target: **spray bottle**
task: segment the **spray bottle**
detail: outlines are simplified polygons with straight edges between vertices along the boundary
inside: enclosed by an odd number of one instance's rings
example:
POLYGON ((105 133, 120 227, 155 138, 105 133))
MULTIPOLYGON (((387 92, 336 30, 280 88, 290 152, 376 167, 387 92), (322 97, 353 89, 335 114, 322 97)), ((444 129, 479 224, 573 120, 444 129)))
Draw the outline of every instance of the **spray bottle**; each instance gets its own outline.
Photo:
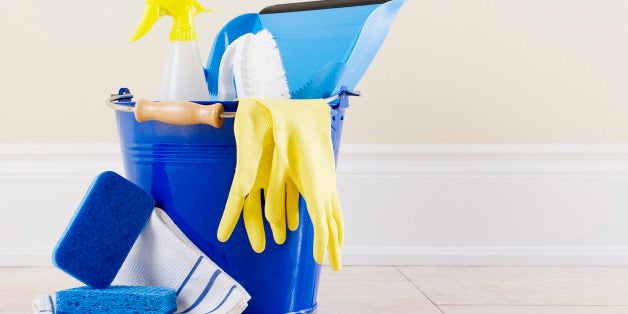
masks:
POLYGON ((165 15, 171 16, 174 20, 170 36, 170 43, 161 83, 158 100, 195 100, 202 101, 210 99, 206 79, 199 52, 194 25, 194 17, 201 12, 211 12, 211 10, 204 8, 195 0, 145 0, 146 7, 141 22, 129 41, 135 41, 141 38, 149 31, 158 19, 165 15))

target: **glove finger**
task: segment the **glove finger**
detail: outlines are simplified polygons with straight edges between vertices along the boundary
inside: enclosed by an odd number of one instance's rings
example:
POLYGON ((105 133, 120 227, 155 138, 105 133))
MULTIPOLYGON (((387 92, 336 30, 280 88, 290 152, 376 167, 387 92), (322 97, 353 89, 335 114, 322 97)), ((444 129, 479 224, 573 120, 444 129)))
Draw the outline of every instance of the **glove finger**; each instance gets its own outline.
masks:
POLYGON ((272 164, 269 177, 268 188, 266 192, 265 206, 264 209, 266 219, 271 223, 279 222, 280 218, 285 220, 285 181, 287 168, 283 165, 281 160, 278 156, 278 151, 276 148, 273 153, 272 164))
POLYGON ((282 215, 277 222, 269 222, 273 236, 274 239, 276 243, 281 245, 281 244, 285 243, 286 237, 286 222, 285 215, 282 215))
POLYGON ((230 193, 222 216, 219 224, 217 233, 217 237, 219 241, 224 242, 228 240, 232 233, 238 221, 243 208, 244 198, 236 193, 230 193))
POLYGON ((337 226, 338 234, 338 239, 340 248, 342 249, 343 245, 344 237, 344 220, 340 202, 339 199, 337 192, 332 197, 332 214, 337 226))
POLYGON ((306 202, 308 206, 308 212, 313 225, 314 237, 313 253, 315 261, 319 264, 323 263, 325 255, 329 240, 329 232, 326 219, 325 208, 320 206, 314 201, 307 203, 308 200, 306 198, 306 202))
POLYGON ((258 169, 257 175, 255 179, 254 188, 264 189, 264 197, 266 197, 266 190, 268 186, 269 182, 269 178, 271 170, 274 150, 274 145, 270 144, 265 147, 260 159, 258 169))
POLYGON ((243 218, 245 227, 249 241, 253 249, 256 253, 260 253, 264 251, 266 242, 263 223, 263 219, 261 203, 261 191, 254 191, 244 200, 243 218))
POLYGON ((286 211, 288 227, 291 231, 295 231, 298 227, 299 223, 299 192, 292 180, 288 178, 286 181, 286 211))
POLYGON ((329 259, 330 265, 333 270, 340 270, 342 265, 341 250, 340 245, 338 228, 335 219, 332 214, 332 205, 330 202, 327 207, 327 223, 329 231, 329 242, 328 246, 329 252, 329 259))

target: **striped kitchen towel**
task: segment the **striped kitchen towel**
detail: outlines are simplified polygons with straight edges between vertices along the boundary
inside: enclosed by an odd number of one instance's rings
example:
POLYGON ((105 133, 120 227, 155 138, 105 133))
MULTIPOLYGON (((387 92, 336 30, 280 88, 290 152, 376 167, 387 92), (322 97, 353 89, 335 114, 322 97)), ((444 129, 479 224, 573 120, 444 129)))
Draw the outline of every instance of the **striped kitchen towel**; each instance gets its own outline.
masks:
POLYGON ((113 282, 114 285, 153 286, 169 287, 177 290, 177 313, 242 313, 247 306, 250 296, 241 285, 224 272, 211 260, 205 255, 185 236, 162 209, 156 208, 147 224, 134 245, 113 282))
POLYGON ((32 303, 32 307, 35 314, 54 314, 55 312, 55 304, 53 298, 49 295, 41 294, 36 296, 32 303))

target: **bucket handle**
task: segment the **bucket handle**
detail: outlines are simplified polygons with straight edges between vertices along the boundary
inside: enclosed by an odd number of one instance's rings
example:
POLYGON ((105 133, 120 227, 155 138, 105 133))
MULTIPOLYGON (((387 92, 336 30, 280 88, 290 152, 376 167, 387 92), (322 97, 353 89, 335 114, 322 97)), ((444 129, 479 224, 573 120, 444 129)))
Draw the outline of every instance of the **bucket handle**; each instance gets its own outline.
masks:
MULTIPOLYGON (((187 101, 173 100, 175 101, 162 101, 158 102, 142 99, 135 102, 135 106, 122 105, 118 103, 120 101, 130 100, 134 97, 127 88, 121 88, 118 94, 111 94, 109 99, 106 100, 106 105, 117 111, 128 112, 133 112, 135 117, 138 122, 153 121, 158 121, 170 124, 179 125, 189 125, 206 124, 218 128, 222 126, 225 118, 235 118, 236 112, 225 112, 224 107, 221 103, 203 104, 187 101)), ((356 91, 349 91, 344 87, 339 94, 325 99, 327 103, 333 104, 337 102, 342 107, 347 107, 349 103, 345 100, 349 96, 361 96, 361 93, 356 91)))
POLYGON ((134 113, 135 117, 138 122, 153 121, 158 121, 176 125, 187 125, 206 124, 217 128, 221 127, 224 121, 224 108, 222 104, 218 103, 210 105, 203 105, 187 101, 169 101, 157 102, 144 99, 139 99, 134 106, 134 113))

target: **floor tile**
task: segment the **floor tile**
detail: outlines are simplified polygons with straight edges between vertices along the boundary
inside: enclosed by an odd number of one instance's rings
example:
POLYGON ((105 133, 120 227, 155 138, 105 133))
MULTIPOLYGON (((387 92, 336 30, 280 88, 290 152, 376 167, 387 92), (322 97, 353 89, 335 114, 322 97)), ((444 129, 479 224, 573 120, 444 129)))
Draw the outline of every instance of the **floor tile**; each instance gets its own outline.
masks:
MULTIPOLYGON (((552 314, 598 314, 628 314, 628 268, 572 267, 380 267, 355 267, 347 266, 337 273, 327 267, 323 268, 318 297, 319 313, 442 313, 432 302, 439 304, 440 309, 449 314, 525 314, 529 313, 552 314), (414 282, 409 282, 406 276, 414 282)), ((31 301, 37 293, 51 294, 58 290, 82 285, 74 279, 51 267, 0 267, 0 313, 31 313, 31 301)))
POLYGON ((323 268, 318 296, 318 313, 332 313, 411 313, 416 314, 441 313, 425 296, 394 267, 372 267, 346 266, 340 271, 333 271, 327 267, 323 268))
POLYGON ((441 308, 445 314, 624 314, 628 313, 628 306, 442 306, 441 308))
POLYGON ((562 305, 566 306, 581 305, 628 305, 628 268, 616 267, 414 267, 398 267, 411 280, 433 301, 438 305, 562 305))

